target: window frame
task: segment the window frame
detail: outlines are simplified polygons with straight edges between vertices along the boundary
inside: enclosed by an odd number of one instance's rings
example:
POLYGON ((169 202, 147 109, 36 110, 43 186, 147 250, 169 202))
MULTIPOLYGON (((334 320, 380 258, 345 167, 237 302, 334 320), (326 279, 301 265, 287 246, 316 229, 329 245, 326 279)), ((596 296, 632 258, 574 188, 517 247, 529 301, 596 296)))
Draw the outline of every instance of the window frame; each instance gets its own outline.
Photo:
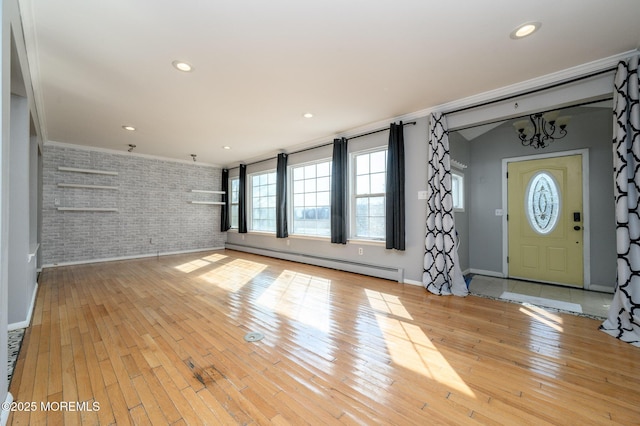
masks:
POLYGON ((465 174, 461 171, 451 169, 451 175, 452 183, 451 187, 453 204, 453 208, 454 212, 465 212, 465 174), (458 180, 458 194, 454 194, 454 180, 458 180))
MULTIPOLYGON (((380 237, 375 237, 359 236, 356 234, 357 230, 357 199, 364 198, 383 197, 383 226, 386 226, 386 213, 385 209, 386 201, 386 180, 388 147, 384 145, 351 152, 349 156, 349 221, 348 230, 349 240, 353 240, 366 241, 374 243, 385 243, 386 235, 384 230, 380 237), (384 151, 385 155, 384 167, 385 187, 385 192, 379 193, 357 194, 357 157, 361 155, 371 154, 384 151)), ((371 171, 367 174, 371 175, 371 171)))
MULTIPOLYGON (((276 179, 276 169, 270 169, 252 173, 247 175, 248 186, 247 191, 247 214, 248 230, 252 232, 266 233, 271 234, 276 234, 276 230, 277 226, 275 217, 276 211, 276 196, 275 191, 277 190, 276 179), (274 182, 259 186, 266 186, 273 185, 274 192, 273 195, 267 195, 265 198, 273 197, 273 221, 274 225, 273 230, 257 229, 254 226, 254 214, 255 206, 254 187, 253 182, 255 177, 263 175, 268 175, 273 173, 273 181, 274 182)), ((270 207, 266 207, 268 210, 270 207)))
POLYGON ((233 212, 235 206, 236 212, 236 222, 239 218, 239 176, 234 177, 229 177, 229 187, 227 188, 228 192, 229 208, 229 219, 230 229, 234 229, 237 230, 239 226, 239 223, 233 224, 233 212), (236 201, 234 204, 233 200, 233 193, 234 195, 233 186, 233 182, 237 182, 236 201))
MULTIPOLYGON (((320 159, 288 166, 288 201, 288 222, 290 229, 290 235, 298 237, 330 239, 331 237, 331 200, 332 158, 323 158, 320 159), (318 164, 328 163, 329 169, 327 177, 329 178, 329 187, 327 191, 320 191, 323 192, 327 192, 329 197, 328 208, 329 231, 327 235, 318 234, 302 233, 296 232, 295 216, 295 206, 294 201, 296 193, 295 190, 295 169, 307 167, 312 165, 316 165, 316 171, 318 164)), ((317 186, 317 174, 316 176, 316 190, 312 192, 318 195, 317 186)), ((306 191, 301 194, 307 195, 306 191)), ((304 181, 308 179, 303 179, 304 181)))

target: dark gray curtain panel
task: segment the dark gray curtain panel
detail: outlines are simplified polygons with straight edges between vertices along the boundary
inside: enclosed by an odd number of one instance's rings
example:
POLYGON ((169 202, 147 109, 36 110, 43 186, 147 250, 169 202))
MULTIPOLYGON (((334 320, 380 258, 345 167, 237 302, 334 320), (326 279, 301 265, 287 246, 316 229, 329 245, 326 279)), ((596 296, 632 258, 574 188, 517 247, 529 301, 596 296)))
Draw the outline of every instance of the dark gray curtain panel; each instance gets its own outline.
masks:
POLYGON ((238 233, 247 233, 247 215, 246 206, 247 202, 246 197, 246 175, 247 173, 245 164, 241 164, 239 167, 239 180, 238 203, 238 233))
POLYGON ((225 192, 222 196, 222 202, 224 203, 221 207, 221 232, 224 232, 230 229, 230 205, 229 182, 229 169, 222 169, 222 177, 221 190, 225 192))
POLYGON ((333 148, 331 186, 331 243, 343 244, 347 244, 347 238, 348 202, 347 198, 348 172, 348 153, 347 149, 348 141, 344 138, 339 139, 334 139, 333 148))
POLYGON ((284 238, 288 237, 287 216, 287 161, 288 155, 284 153, 280 153, 277 157, 276 182, 276 238, 284 238))
POLYGON ((389 249, 405 250, 405 164, 404 149, 403 122, 398 124, 392 123, 390 129, 387 156, 386 185, 386 194, 385 198, 386 208, 386 248, 389 249))
POLYGON ((606 320, 600 327, 603 331, 621 340, 640 347, 640 171, 640 76, 639 59, 637 55, 626 61, 621 61, 618 65, 614 81, 613 106, 613 148, 615 211, 617 230, 616 234, 617 248, 617 274, 616 289, 606 320))

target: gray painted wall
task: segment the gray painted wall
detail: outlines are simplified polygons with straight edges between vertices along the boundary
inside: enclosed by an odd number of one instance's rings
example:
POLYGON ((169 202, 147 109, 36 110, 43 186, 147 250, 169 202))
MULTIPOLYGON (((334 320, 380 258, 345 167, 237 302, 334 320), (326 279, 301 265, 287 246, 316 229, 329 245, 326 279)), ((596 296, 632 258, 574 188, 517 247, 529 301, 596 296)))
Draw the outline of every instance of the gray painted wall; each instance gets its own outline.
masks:
POLYGON ((455 227, 458 233, 459 242, 458 251, 460 266, 463 272, 468 270, 470 266, 469 259, 469 224, 470 202, 470 192, 468 188, 470 183, 470 165, 471 161, 470 154, 470 143, 457 132, 453 132, 449 134, 450 151, 451 159, 468 166, 462 169, 452 165, 452 171, 456 171, 464 176, 464 205, 465 207, 463 212, 454 212, 455 227))
POLYGON ((563 139, 555 142, 543 151, 521 146, 513 128, 509 122, 502 125, 470 142, 470 153, 471 163, 469 169, 468 189, 471 198, 469 222, 470 230, 469 252, 470 268, 479 270, 501 272, 503 259, 502 246, 502 226, 501 217, 495 216, 495 209, 502 209, 502 189, 501 160, 505 158, 585 148, 589 149, 589 161, 590 177, 589 181, 591 225, 591 257, 590 262, 591 284, 611 288, 615 287, 616 261, 615 227, 612 168, 612 150, 611 145, 612 125, 611 110, 596 108, 589 108, 586 113, 573 116, 568 128, 568 135, 563 139))
POLYGON ((210 190, 221 190, 221 168, 131 155, 98 151, 46 143, 43 155, 43 240, 42 244, 43 264, 47 265, 129 257, 224 247, 225 233, 220 232, 220 206, 191 204, 187 201, 217 201, 219 196, 211 194, 191 193, 191 189, 210 190), (62 207, 97 207, 118 208, 119 212, 66 212, 57 210, 58 205, 62 207), (112 176, 58 171, 59 166, 119 172, 117 176, 112 176), (117 186, 120 190, 59 188, 58 183, 66 183, 117 186))
MULTIPOLYGON (((227 243, 232 244, 243 245, 298 254, 305 254, 387 267, 397 267, 404 268, 404 279, 421 283, 424 246, 426 207, 426 200, 418 200, 418 191, 426 190, 427 128, 427 118, 420 118, 416 125, 404 126, 406 172, 406 248, 404 252, 393 250, 386 250, 383 243, 376 243, 364 241, 350 241, 347 245, 331 244, 328 239, 290 236, 288 245, 286 239, 277 239, 274 234, 256 233, 250 232, 243 235, 231 230, 227 234, 227 243), (358 255, 358 248, 363 248, 363 255, 358 255)), ((388 131, 356 139, 349 141, 349 151, 352 152, 388 144, 388 131)), ((331 159, 332 148, 328 146, 298 154, 289 155, 288 165, 299 164, 317 159, 331 159)), ((275 169, 275 160, 262 162, 247 168, 248 174, 265 170, 275 169)), ((230 176, 238 176, 238 169, 231 169, 230 176)))

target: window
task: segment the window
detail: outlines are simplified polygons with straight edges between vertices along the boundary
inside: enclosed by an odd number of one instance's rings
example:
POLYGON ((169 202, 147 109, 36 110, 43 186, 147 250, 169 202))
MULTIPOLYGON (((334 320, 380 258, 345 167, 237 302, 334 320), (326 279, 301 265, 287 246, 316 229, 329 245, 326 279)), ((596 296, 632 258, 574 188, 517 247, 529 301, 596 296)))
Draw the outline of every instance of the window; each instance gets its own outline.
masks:
POLYGON ((541 171, 533 176, 528 184, 525 197, 526 213, 529 223, 533 230, 540 234, 547 234, 554 230, 559 218, 560 207, 560 189, 553 176, 548 171, 541 171))
POLYGON ((352 236, 356 238, 385 240, 385 199, 386 165, 387 149, 375 151, 355 154, 352 161, 354 181, 354 189, 352 199, 352 236))
POLYGON ((292 216, 293 234, 324 236, 330 236, 331 229, 330 218, 331 160, 317 163, 291 167, 292 209, 292 216))
POLYGON ((238 205, 239 199, 239 178, 232 178, 230 181, 230 188, 229 192, 231 197, 230 200, 230 224, 231 228, 238 229, 238 215, 239 209, 238 205))
POLYGON ((452 189, 453 207, 455 211, 464 212, 464 175, 453 170, 451 174, 452 178, 452 189))
POLYGON ((257 231, 276 232, 276 171, 262 173, 251 175, 251 229, 257 231))

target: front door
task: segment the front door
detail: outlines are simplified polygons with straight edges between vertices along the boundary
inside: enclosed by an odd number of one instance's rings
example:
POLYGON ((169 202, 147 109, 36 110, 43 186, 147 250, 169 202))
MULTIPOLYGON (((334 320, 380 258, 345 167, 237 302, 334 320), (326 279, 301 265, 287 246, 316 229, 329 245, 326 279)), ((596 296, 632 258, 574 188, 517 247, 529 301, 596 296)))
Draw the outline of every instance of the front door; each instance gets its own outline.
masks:
POLYGON ((508 205, 508 269, 510 277, 580 287, 584 287, 583 267, 582 155, 573 155, 552 158, 512 162, 508 163, 507 187, 508 205))

